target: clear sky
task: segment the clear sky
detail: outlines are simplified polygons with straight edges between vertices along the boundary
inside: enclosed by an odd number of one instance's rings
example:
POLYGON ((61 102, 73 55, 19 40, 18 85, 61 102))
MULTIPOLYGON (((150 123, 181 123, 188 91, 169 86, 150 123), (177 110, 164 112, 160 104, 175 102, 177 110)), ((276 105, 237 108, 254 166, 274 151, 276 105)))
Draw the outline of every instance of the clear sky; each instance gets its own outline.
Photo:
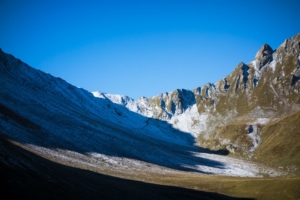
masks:
POLYGON ((159 0, 119 1, 109 0, 105 1, 53 0, 0 0, 0 47, 4 52, 9 53, 31 66, 59 77, 76 86, 92 91, 99 91, 114 94, 122 94, 127 95, 135 99, 141 96, 151 97, 164 92, 169 92, 179 88, 192 89, 203 85, 208 82, 216 82, 231 72, 242 61, 246 63, 252 61, 257 51, 264 43, 268 43, 275 50, 285 39, 291 37, 300 32, 300 0, 294 0, 206 0, 197 0, 193 1, 185 0, 159 0))

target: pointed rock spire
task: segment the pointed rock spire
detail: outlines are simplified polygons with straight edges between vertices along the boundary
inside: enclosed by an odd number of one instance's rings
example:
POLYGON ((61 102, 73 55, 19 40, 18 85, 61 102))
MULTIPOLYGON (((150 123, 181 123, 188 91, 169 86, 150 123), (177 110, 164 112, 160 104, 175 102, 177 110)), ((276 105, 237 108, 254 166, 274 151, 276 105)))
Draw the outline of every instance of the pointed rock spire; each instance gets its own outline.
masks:
POLYGON ((264 44, 256 54, 255 59, 257 61, 257 65, 259 68, 259 70, 268 63, 272 61, 273 59, 272 55, 274 51, 268 44, 264 44))

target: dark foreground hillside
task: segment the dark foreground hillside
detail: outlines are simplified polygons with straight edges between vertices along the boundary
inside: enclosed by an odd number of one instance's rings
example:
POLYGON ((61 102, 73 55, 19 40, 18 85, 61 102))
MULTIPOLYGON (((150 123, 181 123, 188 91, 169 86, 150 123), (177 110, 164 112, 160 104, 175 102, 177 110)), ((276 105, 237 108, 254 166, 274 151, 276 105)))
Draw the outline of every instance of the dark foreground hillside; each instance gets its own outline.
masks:
POLYGON ((0 140, 0 178, 1 187, 0 198, 3 199, 240 199, 214 193, 198 191, 176 187, 152 184, 136 181, 127 180, 105 175, 99 174, 89 171, 70 167, 55 163, 38 156, 19 147, 11 143, 2 137, 0 140))

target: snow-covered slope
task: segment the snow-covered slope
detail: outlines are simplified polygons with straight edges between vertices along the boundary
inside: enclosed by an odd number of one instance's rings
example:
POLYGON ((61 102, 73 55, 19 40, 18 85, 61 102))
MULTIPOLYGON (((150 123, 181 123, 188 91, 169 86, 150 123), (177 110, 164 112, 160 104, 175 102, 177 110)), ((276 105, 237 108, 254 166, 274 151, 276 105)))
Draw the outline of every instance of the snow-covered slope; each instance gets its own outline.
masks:
MULTIPOLYGON (((175 128, 184 132, 191 133, 194 137, 198 137, 198 141, 200 145, 213 149, 227 149, 233 152, 238 149, 241 154, 246 154, 251 158, 255 150, 260 144, 260 127, 279 118, 286 116, 300 109, 300 34, 286 40, 274 51, 269 45, 264 44, 255 55, 254 60, 246 64, 242 62, 236 67, 232 73, 215 83, 208 83, 203 86, 190 90, 180 89, 170 92, 166 92, 154 97, 148 99, 143 97, 135 100, 125 96, 101 94, 115 103, 125 106, 130 110, 148 117, 159 119, 168 122, 175 128), (253 127, 253 131, 250 135, 248 129, 241 132, 241 138, 243 134, 248 134, 246 138, 242 142, 240 137, 232 138, 222 135, 222 127, 236 122, 234 121, 241 121, 245 127, 253 127)), ((100 94, 96 92, 95 95, 100 94)))
MULTIPOLYGON (((145 173, 149 172, 162 173, 178 173, 174 170, 190 171, 204 173, 237 176, 257 176, 259 172, 271 173, 275 176, 281 173, 266 167, 228 157, 223 152, 206 150, 197 146, 195 138, 189 133, 178 130, 177 126, 183 127, 189 123, 185 124, 183 119, 190 120, 185 115, 188 111, 196 116, 197 110, 194 105, 180 104, 182 113, 176 108, 174 113, 182 123, 177 125, 174 120, 173 125, 164 121, 146 117, 135 112, 140 112, 147 116, 153 116, 149 100, 145 98, 139 99, 137 103, 128 97, 98 93, 91 93, 81 88, 75 87, 60 79, 33 68, 1 50, 0 55, 0 136, 19 146, 53 161, 87 169, 92 168, 98 170, 118 171, 124 173, 145 173)), ((186 91, 178 91, 177 96, 183 95, 186 91)))

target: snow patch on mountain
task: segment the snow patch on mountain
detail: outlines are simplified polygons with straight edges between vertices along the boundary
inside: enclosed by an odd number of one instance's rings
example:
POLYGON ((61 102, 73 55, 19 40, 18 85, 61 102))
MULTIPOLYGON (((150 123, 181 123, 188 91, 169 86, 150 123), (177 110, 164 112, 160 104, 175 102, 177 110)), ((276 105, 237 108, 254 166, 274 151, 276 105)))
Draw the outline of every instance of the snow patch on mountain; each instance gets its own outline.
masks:
POLYGON ((261 136, 260 138, 262 126, 265 125, 270 122, 270 119, 268 118, 257 118, 254 122, 250 123, 248 123, 248 128, 247 126, 248 135, 247 133, 248 138, 250 138, 252 142, 252 146, 249 151, 252 152, 254 152, 256 148, 260 145, 261 141, 261 136))
POLYGON ((112 94, 102 93, 98 91, 94 92, 91 93, 95 96, 95 97, 108 99, 114 103, 127 107, 130 110, 137 113, 141 113, 141 111, 137 102, 133 99, 129 97, 124 95, 112 94))
POLYGON ((277 64, 278 61, 276 60, 278 60, 277 57, 278 56, 276 51, 276 49, 272 55, 273 58, 269 65, 269 66, 273 71, 274 72, 275 72, 277 64))
POLYGON ((207 122, 208 114, 202 113, 204 114, 199 115, 196 104, 195 104, 180 115, 177 115, 173 116, 169 122, 170 123, 171 123, 173 127, 179 130, 190 133, 196 138, 199 134, 201 132, 206 130, 207 128, 206 126, 207 122))

